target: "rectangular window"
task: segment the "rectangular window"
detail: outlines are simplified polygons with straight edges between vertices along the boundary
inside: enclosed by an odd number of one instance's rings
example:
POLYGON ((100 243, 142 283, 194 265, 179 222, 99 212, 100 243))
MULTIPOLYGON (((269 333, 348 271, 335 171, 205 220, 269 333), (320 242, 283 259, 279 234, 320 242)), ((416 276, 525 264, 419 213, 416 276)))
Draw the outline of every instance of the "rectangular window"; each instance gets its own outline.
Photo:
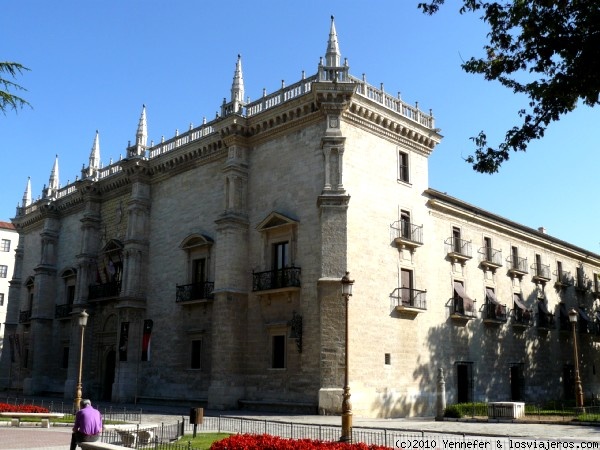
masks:
POLYGON ((493 260, 492 256, 492 241, 490 237, 484 237, 484 248, 486 261, 491 261, 493 260))
POLYGON ((461 254, 462 243, 461 238, 461 232, 460 228, 456 227, 452 227, 452 231, 453 251, 456 253, 461 254))
POLYGON ((194 259, 192 262, 192 283, 203 283, 207 280, 206 275, 206 258, 202 258, 198 259, 194 259))
POLYGON ((286 339, 285 335, 273 335, 271 344, 272 346, 272 368, 285 368, 285 347, 286 339))
POLYGON ((11 241, 7 239, 2 239, 0 242, 0 251, 4 252, 8 252, 10 251, 10 247, 11 241))
POLYGON ((400 151, 398 158, 398 181, 409 183, 409 165, 408 154, 404 152, 400 151))
POLYGON ((273 270, 280 270, 289 266, 289 241, 273 244, 273 270))
POLYGON ((69 285, 65 288, 67 288, 67 303, 68 305, 72 305, 74 303, 75 297, 75 286, 73 285, 69 285))
POLYGON ((401 222, 401 233, 402 237, 408 239, 412 239, 411 225, 410 212, 405 210, 401 210, 400 216, 401 222))
POLYGON ((414 306, 413 293, 413 271, 405 269, 401 269, 401 290, 400 288, 401 296, 401 301, 404 306, 414 306))
POLYGON ((202 344, 202 340, 192 340, 191 345, 191 358, 190 369, 201 369, 202 344))
POLYGON ((4 293, 0 293, 0 306, 3 306, 4 304, 4 293))
POLYGON ((385 353, 384 355, 384 359, 385 365, 391 365, 391 354, 389 353, 385 353))
POLYGON ((7 278, 8 268, 8 266, 4 265, 0 265, 0 278, 7 278))

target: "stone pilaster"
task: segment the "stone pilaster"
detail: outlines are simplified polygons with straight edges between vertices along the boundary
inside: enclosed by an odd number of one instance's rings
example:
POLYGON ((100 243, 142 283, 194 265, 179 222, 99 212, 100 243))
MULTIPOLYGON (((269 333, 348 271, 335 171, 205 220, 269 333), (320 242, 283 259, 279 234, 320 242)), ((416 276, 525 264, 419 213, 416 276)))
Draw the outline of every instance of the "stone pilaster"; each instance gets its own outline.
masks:
POLYGON ((12 278, 9 284, 7 311, 5 322, 4 331, 3 351, 0 355, 0 389, 10 389, 13 385, 13 379, 18 368, 18 361, 16 357, 14 364, 12 361, 12 351, 17 351, 14 348, 14 337, 18 330, 19 314, 19 301, 21 294, 22 278, 24 234, 19 233, 19 240, 15 252, 15 264, 12 278))
POLYGON ((58 240, 60 225, 59 215, 52 203, 48 203, 41 208, 44 216, 44 225, 41 235, 41 257, 40 262, 34 269, 34 291, 31 312, 30 336, 35 337, 29 341, 28 363, 31 368, 30 376, 24 380, 23 391, 24 395, 33 395, 45 391, 48 383, 48 375, 51 371, 55 358, 55 350, 52 346, 52 324, 54 317, 56 298, 56 264, 58 240))
POLYGON ((224 140, 228 148, 228 157, 223 169, 224 181, 224 213, 216 220, 217 228, 217 242, 215 260, 215 295, 213 307, 211 366, 211 380, 208 392, 208 407, 219 409, 237 408, 239 399, 243 398, 245 392, 243 371, 245 356, 246 328, 248 293, 248 236, 247 197, 248 177, 247 154, 243 138, 234 134, 224 140))

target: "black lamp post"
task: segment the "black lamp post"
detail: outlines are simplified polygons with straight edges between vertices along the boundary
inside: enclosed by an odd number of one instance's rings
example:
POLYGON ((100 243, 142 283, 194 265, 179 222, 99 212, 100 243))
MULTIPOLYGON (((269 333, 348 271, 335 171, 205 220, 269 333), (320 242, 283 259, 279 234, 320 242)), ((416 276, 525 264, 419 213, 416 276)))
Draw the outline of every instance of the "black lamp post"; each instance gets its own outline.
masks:
POLYGON ((575 388, 576 406, 579 408, 583 408, 584 404, 583 391, 582 384, 579 371, 578 352, 577 347, 577 341, 576 326, 578 318, 578 312, 573 308, 568 312, 569 320, 572 324, 573 338, 574 362, 575 370, 575 388))
POLYGON ((349 272, 346 271, 345 276, 341 278, 342 288, 342 295, 345 299, 345 377, 343 393, 342 410, 342 435, 339 441, 351 443, 352 441, 352 408, 350 399, 349 374, 349 320, 348 313, 349 297, 352 296, 352 288, 354 281, 349 278, 349 272))
POLYGON ((74 411, 79 411, 82 398, 82 366, 83 362, 84 340, 84 334, 85 328, 87 324, 88 315, 85 310, 82 310, 78 316, 78 323, 81 331, 80 336, 81 336, 80 347, 79 363, 78 382, 76 388, 74 403, 74 411))

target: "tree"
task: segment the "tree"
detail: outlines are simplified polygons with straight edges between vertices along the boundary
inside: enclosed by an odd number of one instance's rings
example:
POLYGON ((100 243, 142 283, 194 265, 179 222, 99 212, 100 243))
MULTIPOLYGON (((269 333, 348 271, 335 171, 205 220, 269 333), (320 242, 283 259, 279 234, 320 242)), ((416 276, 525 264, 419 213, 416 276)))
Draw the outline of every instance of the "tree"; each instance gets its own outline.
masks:
MULTIPOLYGON (((548 125, 576 108, 579 102, 592 107, 598 104, 600 85, 600 0, 516 0, 497 2, 478 0, 463 0, 460 14, 482 12, 481 19, 489 25, 488 43, 484 46, 485 56, 480 58, 472 57, 461 65, 467 73, 482 74, 487 81, 495 80, 518 94, 525 94, 529 99, 527 107, 517 111, 523 123, 508 130, 503 141, 497 147, 488 146, 487 137, 484 131, 472 138, 476 147, 475 154, 466 158, 476 171, 490 174, 498 171, 502 163, 509 159, 511 151, 526 151, 529 142, 542 138, 548 125)), ((436 13, 446 0, 430 0, 417 6, 428 15, 436 13)))
POLYGON ((31 106, 26 100, 11 93, 10 90, 21 90, 26 91, 26 89, 12 81, 8 79, 3 78, 1 74, 7 74, 13 79, 29 69, 18 63, 12 62, 0 62, 0 109, 4 114, 8 109, 17 110, 26 106, 31 106))

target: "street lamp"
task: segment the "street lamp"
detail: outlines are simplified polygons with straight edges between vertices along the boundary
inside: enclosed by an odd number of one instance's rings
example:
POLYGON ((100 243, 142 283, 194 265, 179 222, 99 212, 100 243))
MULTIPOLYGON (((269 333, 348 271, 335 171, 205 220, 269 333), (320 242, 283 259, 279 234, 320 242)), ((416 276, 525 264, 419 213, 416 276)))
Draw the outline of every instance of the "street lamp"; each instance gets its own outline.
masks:
POLYGON ((350 399, 349 374, 349 322, 348 311, 349 297, 352 296, 352 288, 354 281, 349 278, 349 272, 347 271, 341 280, 342 288, 342 295, 345 299, 345 379, 343 392, 342 411, 342 435, 339 441, 351 443, 352 441, 352 408, 350 399))
POLYGON ((574 360, 575 370, 575 388, 576 406, 579 408, 583 408, 584 404, 583 391, 579 370, 578 354, 577 345, 576 326, 578 318, 578 312, 573 308, 568 312, 569 320, 572 324, 573 338, 574 360))
POLYGON ((84 338, 84 334, 85 328, 87 324, 87 320, 89 315, 85 310, 82 310, 78 316, 78 322, 81 332, 80 350, 79 365, 78 382, 76 387, 74 403, 74 410, 75 412, 80 410, 80 405, 82 398, 82 370, 83 358, 84 338))

